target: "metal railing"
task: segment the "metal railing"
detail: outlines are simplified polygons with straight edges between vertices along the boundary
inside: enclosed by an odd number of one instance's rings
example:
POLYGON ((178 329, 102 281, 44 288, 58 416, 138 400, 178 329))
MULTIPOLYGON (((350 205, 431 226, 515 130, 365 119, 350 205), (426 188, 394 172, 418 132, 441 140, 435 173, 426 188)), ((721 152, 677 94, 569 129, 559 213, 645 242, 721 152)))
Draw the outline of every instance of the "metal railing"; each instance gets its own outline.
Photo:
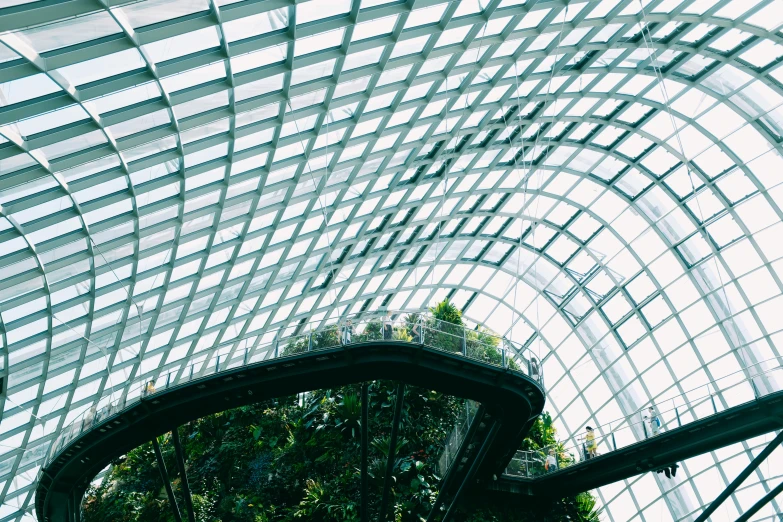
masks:
MULTIPOLYGON (((255 348, 223 353, 218 349, 209 356, 184 368, 175 364, 162 368, 155 380, 148 375, 134 380, 130 385, 103 397, 92 407, 82 412, 59 434, 50 447, 44 466, 48 466, 65 447, 78 436, 106 419, 115 415, 144 398, 164 390, 217 373, 274 359, 293 356, 308 352, 339 348, 347 345, 367 342, 384 341, 415 344, 451 353, 528 376, 543 386, 543 376, 537 356, 527 348, 484 330, 472 329, 438 320, 428 314, 396 312, 389 312, 386 316, 347 321, 297 334, 290 328, 272 333, 269 341, 258 343, 255 348)), ((307 329, 306 324, 297 330, 307 329)), ((232 347, 239 341, 233 340, 232 347)))
POLYGON ((783 386, 783 358, 773 358, 732 373, 678 395, 670 397, 655 404, 650 404, 631 415, 606 424, 593 426, 592 437, 586 432, 553 445, 531 450, 518 450, 505 469, 505 475, 532 478, 576 465, 601 455, 606 454, 710 416, 781 390, 783 386))
POLYGON ((479 406, 476 402, 467 399, 462 407, 452 430, 445 441, 444 448, 438 460, 438 465, 441 476, 445 477, 448 470, 451 466, 459 451, 468 433, 479 406))

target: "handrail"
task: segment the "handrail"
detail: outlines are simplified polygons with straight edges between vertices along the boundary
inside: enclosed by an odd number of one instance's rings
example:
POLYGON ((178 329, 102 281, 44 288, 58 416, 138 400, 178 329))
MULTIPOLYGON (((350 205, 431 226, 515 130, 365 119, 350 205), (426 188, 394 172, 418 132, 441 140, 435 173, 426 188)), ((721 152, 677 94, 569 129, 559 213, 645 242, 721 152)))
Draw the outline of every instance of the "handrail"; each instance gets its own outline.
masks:
POLYGON ((307 352, 339 348, 347 344, 382 341, 421 345, 451 353, 460 354, 467 358, 522 374, 536 381, 543 387, 543 375, 536 355, 530 350, 492 333, 441 321, 428 314, 396 312, 396 314, 388 313, 382 318, 374 317, 339 324, 335 323, 294 336, 291 328, 278 330, 275 336, 251 352, 247 347, 242 353, 222 353, 218 350, 200 360, 191 363, 189 372, 183 372, 176 381, 172 379, 183 367, 173 364, 157 373, 165 378, 165 383, 156 386, 157 381, 148 375, 135 379, 118 398, 112 393, 99 399, 92 407, 82 412, 62 430, 50 447, 42 469, 48 466, 68 443, 85 431, 143 398, 147 398, 158 392, 210 375, 271 359, 288 357, 307 352))
MULTIPOLYGON (((585 462, 599 455, 606 454, 656 436, 663 432, 678 428, 737 406, 749 403, 769 393, 762 394, 755 385, 754 379, 772 377, 783 383, 783 364, 764 369, 720 388, 715 385, 725 378, 734 376, 740 372, 735 372, 679 395, 665 399, 664 403, 671 401, 672 406, 664 410, 653 405, 652 416, 646 406, 641 410, 610 424, 603 424, 594 428, 594 441, 587 440, 586 433, 575 436, 553 445, 531 450, 518 450, 506 469, 505 475, 528 477, 533 477, 560 470, 585 462), (745 387, 744 393, 753 399, 724 406, 715 398, 739 387, 745 387), (706 394, 695 397, 687 395, 706 388, 706 394), (546 461, 550 453, 554 460, 550 459, 550 466, 546 461), (675 399, 682 399, 682 403, 675 403, 675 399)), ((767 363, 775 358, 760 362, 747 368, 767 363)), ((742 397, 743 391, 739 392, 732 397, 742 397)))
POLYGON ((442 476, 445 476, 452 464, 466 438, 479 406, 477 402, 466 400, 454 424, 454 427, 445 440, 444 447, 438 460, 438 468, 442 476))
MULTIPOLYGON (((737 382, 750 382, 754 393, 757 397, 761 395, 752 380, 760 377, 769 372, 783 366, 783 357, 772 357, 745 367, 717 378, 709 380, 705 383, 687 390, 681 393, 658 400, 657 404, 663 404, 671 401, 674 406, 676 400, 703 389, 709 394, 712 388, 714 396, 722 393, 717 385, 721 382, 741 374, 743 375, 743 379, 737 382), (751 369, 769 363, 774 363, 777 365, 764 371, 748 376, 744 374, 751 369)), ((638 415, 643 416, 649 406, 655 406, 655 403, 647 403, 632 414, 601 424, 596 425, 595 430, 608 427, 611 432, 611 426, 620 424, 638 415)), ((675 411, 673 408, 668 411, 675 411)))

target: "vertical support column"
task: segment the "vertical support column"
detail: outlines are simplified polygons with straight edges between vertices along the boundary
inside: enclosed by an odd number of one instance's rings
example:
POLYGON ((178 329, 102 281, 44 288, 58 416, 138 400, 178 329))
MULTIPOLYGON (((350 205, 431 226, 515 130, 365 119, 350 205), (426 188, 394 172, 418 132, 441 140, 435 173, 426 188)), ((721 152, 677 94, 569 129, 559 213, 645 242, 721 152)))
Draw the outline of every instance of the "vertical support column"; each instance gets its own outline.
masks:
POLYGON ((394 416, 392 424, 385 477, 381 503, 379 514, 379 522, 385 522, 387 518, 387 508, 391 486, 393 469, 396 458, 396 448, 399 426, 402 413, 402 409, 404 398, 405 385, 400 383, 397 388, 394 416))
POLYGON ((72 494, 68 494, 67 505, 68 503, 67 509, 67 513, 69 522, 77 522, 76 517, 75 519, 74 499, 72 494))
POLYGON ((174 516, 176 522, 182 522, 181 515, 171 485, 157 438, 156 436, 152 440, 153 447, 157 462, 160 475, 165 487, 167 494, 174 516))
POLYGON ((364 382, 361 388, 361 460, 360 509, 360 518, 361 522, 369 522, 368 501, 368 433, 369 429, 368 422, 368 383, 364 382))
POLYGON ((172 430, 172 439, 175 449, 176 461, 181 481, 187 516, 189 522, 195 522, 191 493, 187 476, 185 465, 184 453, 178 432, 178 428, 172 430))

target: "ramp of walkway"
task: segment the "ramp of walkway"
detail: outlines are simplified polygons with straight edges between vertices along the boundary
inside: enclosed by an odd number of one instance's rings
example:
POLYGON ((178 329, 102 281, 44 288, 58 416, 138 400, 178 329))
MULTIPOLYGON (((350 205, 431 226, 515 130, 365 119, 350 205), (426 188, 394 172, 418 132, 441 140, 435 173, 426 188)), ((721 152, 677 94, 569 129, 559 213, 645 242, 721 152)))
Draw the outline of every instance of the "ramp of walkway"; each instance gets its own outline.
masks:
POLYGON ((559 470, 530 478, 503 475, 496 481, 488 481, 487 486, 491 489, 518 495, 564 496, 593 489, 649 471, 654 471, 711 451, 783 428, 783 391, 768 394, 751 401, 713 414, 638 442, 559 470))

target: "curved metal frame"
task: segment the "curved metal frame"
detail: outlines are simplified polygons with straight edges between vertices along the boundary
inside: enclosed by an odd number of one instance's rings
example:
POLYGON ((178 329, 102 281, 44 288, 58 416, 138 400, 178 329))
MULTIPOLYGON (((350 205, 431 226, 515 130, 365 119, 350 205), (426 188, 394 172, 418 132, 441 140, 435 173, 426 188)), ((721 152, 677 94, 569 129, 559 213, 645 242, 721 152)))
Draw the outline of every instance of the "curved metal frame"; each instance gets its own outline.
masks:
POLYGON ((582 428, 567 413, 582 408, 593 418, 608 410, 633 411, 643 402, 682 391, 682 381, 720 377, 699 349, 697 337, 715 329, 739 367, 755 364, 770 350, 782 354, 761 312, 783 293, 783 281, 743 204, 761 203, 770 210, 770 228, 783 220, 780 200, 767 179, 730 140, 702 124, 687 96, 709 96, 749 126, 774 157, 780 156, 780 131, 775 119, 782 95, 780 60, 756 67, 745 53, 783 43, 779 30, 762 28, 758 20, 775 1, 763 0, 729 20, 730 0, 720 0, 701 13, 687 0, 665 13, 657 0, 640 12, 636 0, 621 0, 610 6, 591 0, 579 8, 554 0, 501 8, 500 0, 483 1, 478 12, 463 12, 457 3, 409 1, 362 8, 358 2, 337 16, 300 24, 299 5, 249 0, 224 5, 210 0, 201 11, 137 28, 127 13, 140 6, 121 0, 43 0, 0 10, 0 40, 10 58, 0 63, 0 85, 37 76, 49 78, 57 91, 0 108, 0 160, 21 161, 27 167, 0 172, 0 253, 0 272, 13 274, 0 280, 0 366, 11 386, 0 401, 4 417, 32 415, 2 434, 20 445, 0 459, 0 500, 20 507, 6 519, 21 518, 35 484, 25 480, 69 418, 66 413, 86 409, 118 380, 157 377, 155 362, 182 353, 181 377, 191 361, 215 356, 223 339, 240 339, 228 351, 239 352, 272 328, 314 318, 358 315, 394 299, 399 308, 422 308, 448 288, 470 318, 503 313, 518 321, 508 329, 519 342, 537 345, 568 372, 550 386, 581 390, 609 387, 609 400, 585 400, 579 392, 551 406, 569 436, 582 428), (726 159, 729 169, 715 174, 647 127, 668 110, 726 159), (42 48, 42 33, 87 16, 111 18, 116 33, 56 49, 42 48), (141 67, 89 83, 70 82, 63 69, 122 51, 139 52, 141 67), (758 258, 773 295, 760 302, 726 252, 742 240, 758 258), (679 352, 698 364, 682 376, 646 307, 661 301, 672 324, 686 335, 679 352), (165 40, 202 30, 215 31, 215 46, 168 60, 149 50, 165 40), (659 261, 671 255, 698 298, 686 306, 651 269, 651 249, 659 261), (623 223, 602 217, 600 205, 584 197, 593 188, 639 217, 645 237, 625 237, 623 223), (284 29, 233 41, 230 32, 241 20, 283 9, 289 22, 284 29), (158 96, 104 113, 93 110, 96 99, 147 82, 158 96), (617 354, 636 349, 649 350, 673 382, 669 390, 657 391, 644 369, 617 354), (70 107, 84 108, 85 118, 26 136, 20 131, 29 119, 70 107), (513 302, 517 290, 493 287, 492 278, 514 277, 523 293, 531 291, 556 318, 542 325, 536 306, 513 302), (286 43, 285 61, 243 70, 235 63, 247 53, 286 43), (207 67, 224 67, 223 77, 170 92, 166 80, 207 67), (599 238, 610 237, 638 268, 626 275, 594 248, 599 238), (295 42, 324 32, 343 31, 339 46, 297 56, 295 42), (569 162, 589 151, 620 162, 611 177, 569 162), (390 34, 353 41, 358 24, 397 15, 390 34), (161 110, 170 122, 114 138, 117 127, 161 110), (291 77, 303 68, 334 59, 334 74, 296 85, 291 77), (661 102, 656 81, 639 90, 631 88, 634 77, 652 77, 657 67, 671 89, 671 107, 661 102), (60 158, 46 155, 66 138, 85 139, 96 131, 102 139, 60 158), (243 99, 247 85, 282 73, 284 89, 243 99), (188 103, 211 96, 226 96, 216 108, 183 119, 176 114, 188 103), (765 100, 734 91, 733 72, 773 94, 765 100), (556 334, 567 327, 586 354, 572 362, 556 334), (525 208, 491 207, 494 193, 527 194, 525 208), (697 192, 675 186, 676 167, 689 160, 697 192), (437 23, 405 27, 424 7, 444 8, 437 23), (494 185, 470 193, 460 189, 474 173, 488 179, 498 172, 494 185), (672 172, 655 172, 654 155, 664 150, 676 160, 672 172), (300 143, 305 154, 275 163, 275 150, 300 143), (692 332, 687 316, 706 305, 706 329, 692 332), (394 49, 430 35, 419 53, 397 57, 394 49), (247 123, 250 112, 265 106, 277 106, 274 118, 247 123), (520 116, 514 91, 518 82, 532 87, 520 102, 534 104, 520 116), (386 84, 379 79, 385 71, 411 66, 405 79, 386 84), (717 42, 739 30, 748 38, 723 52, 717 42), (211 148, 221 151, 203 163, 185 166, 186 159, 211 148), (340 96, 347 84, 369 76, 365 91, 340 96), (739 235, 722 241, 719 221, 735 223, 739 235), (537 140, 539 148, 520 162, 507 159, 519 145, 528 152, 537 140), (636 300, 631 279, 651 285, 651 294, 636 300), (651 146, 632 158, 627 153, 632 141, 646 139, 651 146), (590 381, 573 377, 580 363, 597 369, 590 381), (716 202, 717 214, 702 217, 696 200, 716 202), (303 108, 289 106, 292 99, 318 98, 323 89, 323 101, 303 108), (642 339, 626 340, 623 325, 640 324, 642 339), (339 142, 316 146, 326 130, 343 133, 339 142), (639 23, 650 28, 654 59, 638 32, 639 23), (622 318, 609 314, 613 298, 628 302, 622 318), (235 166, 266 154, 264 163, 235 174, 235 166), (376 62, 350 69, 362 53, 377 53, 376 62), (285 125, 315 117, 314 124, 288 134, 285 125), (464 30, 461 42, 440 46, 438 38, 464 30), (454 281, 464 265, 485 276, 454 281), (611 144, 599 141, 600 132, 615 129, 622 133, 611 144), (734 192, 732 175, 748 182, 749 194, 734 192), (433 81, 425 97, 407 100, 405 95, 433 81), (365 144, 361 156, 341 162, 348 148, 365 144), (267 185, 268 179, 290 166, 291 178, 267 185), (208 184, 191 181, 216 169, 224 170, 208 184), (394 126, 393 115, 412 109, 408 122, 394 126), (117 182, 94 200, 86 190, 117 182), (145 182, 140 173, 153 167, 164 173, 145 182), (270 142, 253 144, 254 134, 273 132, 270 142), (388 107, 370 110, 383 95, 393 97, 388 107), (609 88, 599 87, 611 75, 627 75, 609 88), (138 159, 139 149, 154 146, 161 150, 138 159), (32 379, 39 384, 32 399, 24 393, 32 379), (443 59, 443 69, 420 73, 435 61, 443 59), (606 38, 597 37, 613 23, 620 29, 606 38), (436 130, 448 118, 456 118, 445 134, 436 130), (515 270, 514 255, 526 257, 522 271, 515 270), (577 104, 584 98, 598 101, 585 111, 577 104), (599 109, 614 100, 622 101, 611 113, 599 109), (435 236, 435 221, 453 233, 435 236), (47 435, 34 439, 35 427, 46 425, 47 435), (440 164, 463 169, 443 176, 440 164), (688 63, 711 62, 693 74, 688 63), (516 79, 512 64, 528 62, 516 79), (458 88, 445 79, 465 74, 458 88), (522 187, 520 166, 532 182, 522 187), (539 124, 541 140, 527 134, 539 124), (74 217, 76 228, 57 229, 74 217), (508 128, 511 141, 496 139, 508 128), (15 383, 12 375, 34 375, 15 383), (560 164, 549 160, 570 153, 560 164), (722 81, 725 92, 709 86, 722 81), (395 155, 410 153, 399 165, 395 155))

